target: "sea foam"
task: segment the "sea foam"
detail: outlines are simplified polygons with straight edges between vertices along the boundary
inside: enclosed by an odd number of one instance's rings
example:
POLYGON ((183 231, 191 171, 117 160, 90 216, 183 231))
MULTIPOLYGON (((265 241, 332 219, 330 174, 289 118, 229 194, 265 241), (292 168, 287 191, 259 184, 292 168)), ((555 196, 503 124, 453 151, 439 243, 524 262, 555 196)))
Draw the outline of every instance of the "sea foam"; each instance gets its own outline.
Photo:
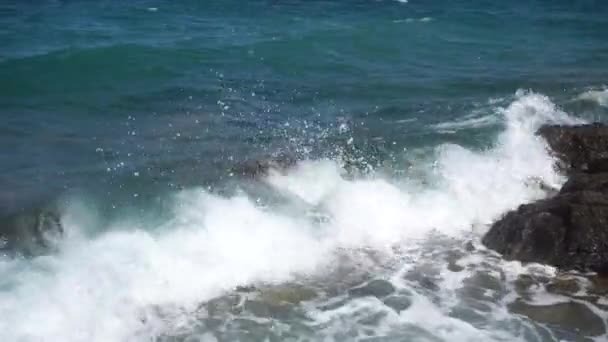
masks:
MULTIPOLYGON (((437 146, 427 171, 434 182, 427 184, 408 179, 392 179, 376 176, 351 179, 335 160, 310 160, 301 162, 291 169, 272 171, 263 182, 290 203, 289 210, 280 209, 278 204, 264 204, 257 198, 244 192, 228 196, 220 196, 201 189, 191 189, 179 192, 173 197, 174 208, 170 219, 153 227, 143 227, 117 222, 104 233, 94 237, 76 233, 87 229, 82 220, 64 220, 67 237, 58 243, 58 253, 31 259, 1 259, 0 266, 6 276, 0 281, 0 341, 130 341, 147 340, 189 324, 192 314, 203 302, 241 285, 259 282, 274 284, 290 281, 297 275, 317 274, 334 261, 335 250, 365 248, 390 254, 393 247, 415 245, 434 232, 449 236, 483 232, 485 226, 508 209, 543 196, 542 189, 530 185, 530 179, 540 179, 549 185, 558 186, 565 180, 553 168, 554 161, 547 152, 545 142, 534 133, 544 123, 573 123, 580 122, 557 108, 545 95, 519 92, 508 107, 497 110, 505 125, 493 146, 485 150, 472 150, 456 145, 437 146)), ((416 297, 411 309, 395 321, 429 325, 432 321, 447 336, 475 336, 476 327, 453 318, 447 319, 427 297, 416 297)))

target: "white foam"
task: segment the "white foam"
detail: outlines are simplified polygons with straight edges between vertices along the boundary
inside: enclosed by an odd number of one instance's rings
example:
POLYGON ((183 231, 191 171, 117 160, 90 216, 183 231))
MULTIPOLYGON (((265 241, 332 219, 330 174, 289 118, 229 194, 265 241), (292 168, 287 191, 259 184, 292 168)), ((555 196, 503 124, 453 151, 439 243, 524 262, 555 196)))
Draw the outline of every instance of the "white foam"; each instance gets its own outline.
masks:
POLYGON ((601 90, 590 90, 583 93, 578 96, 578 99, 583 100, 595 102, 601 106, 608 107, 608 89, 605 89, 601 90))
MULTIPOLYGON (((435 229, 453 236, 470 230, 472 224, 487 223, 506 210, 541 196, 542 192, 526 185, 532 176, 554 185, 564 181, 554 170, 543 141, 534 134, 537 129, 544 122, 572 123, 576 121, 556 108, 546 96, 521 92, 510 106, 500 111, 505 120, 506 127, 493 148, 483 151, 472 151, 454 144, 437 147, 435 167, 428 170, 437 181, 430 188, 410 187, 409 183, 375 177, 353 180, 344 178, 338 162, 328 160, 303 162, 287 173, 271 173, 267 182, 276 189, 306 203, 301 212, 286 213, 256 205, 256 201, 241 195, 224 198, 197 189, 181 192, 174 200, 176 208, 172 220, 152 229, 118 226, 96 238, 86 238, 86 234, 70 234, 58 254, 28 261, 3 259, 0 267, 12 270, 2 282, 0 299, 0 341, 108 341, 147 340, 176 324, 185 324, 190 313, 202 302, 238 285, 256 281, 273 282, 288 281, 295 273, 312 273, 331 260, 332 251, 341 248, 369 247, 390 252, 391 245, 414 243, 435 229), (305 214, 311 207, 323 213, 328 219, 320 223, 305 214), (173 316, 171 321, 158 316, 160 306, 164 315, 173 316)), ((440 314, 421 299, 403 319, 416 324, 425 316, 439 323, 440 314), (425 314, 415 316, 418 309, 425 314)), ((435 327, 454 336, 469 336, 475 328, 462 322, 435 327)), ((73 219, 67 231, 87 230, 73 219)))
POLYGON ((500 122, 500 117, 493 115, 486 115, 484 116, 480 116, 466 117, 463 119, 455 121, 447 121, 432 125, 432 128, 442 131, 445 130, 456 130, 472 128, 479 128, 494 125, 500 122))

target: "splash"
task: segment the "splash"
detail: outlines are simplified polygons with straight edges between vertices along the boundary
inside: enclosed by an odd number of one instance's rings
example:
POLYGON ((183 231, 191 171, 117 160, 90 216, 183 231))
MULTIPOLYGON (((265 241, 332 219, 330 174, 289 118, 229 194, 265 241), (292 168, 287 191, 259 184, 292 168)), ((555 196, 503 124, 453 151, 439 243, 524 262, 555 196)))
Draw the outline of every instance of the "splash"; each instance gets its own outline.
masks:
MULTIPOLYGON (((173 199, 174 209, 170 219, 153 227, 140 227, 117 223, 106 233, 93 237, 77 233, 86 229, 76 215, 65 214, 64 227, 69 233, 58 245, 58 253, 26 260, 5 258, 0 261, 0 267, 6 276, 0 282, 0 340, 105 341, 147 340, 188 325, 201 303, 232 290, 237 286, 254 283, 279 284, 292 280, 297 276, 318 274, 334 262, 337 250, 366 249, 387 254, 395 253, 395 247, 416 246, 433 233, 456 237, 473 232, 479 234, 485 226, 508 209, 543 196, 542 189, 530 185, 530 179, 541 179, 548 184, 557 186, 565 180, 554 171, 552 158, 547 154, 545 143, 534 133, 544 123, 574 123, 579 122, 560 110, 544 95, 520 92, 508 107, 499 109, 505 128, 490 149, 478 151, 450 144, 436 147, 431 164, 426 168, 431 184, 414 179, 390 179, 379 176, 349 179, 336 160, 303 161, 290 170, 274 171, 263 181, 281 200, 265 203, 260 197, 242 192, 226 197, 195 188, 180 192, 173 199)), ((424 296, 417 299, 405 318, 411 324, 420 324, 421 313, 436 323, 446 317, 424 296)), ((471 336, 478 329, 453 317, 437 327, 453 330, 454 336, 471 336)))
POLYGON ((582 100, 594 102, 604 107, 608 107, 608 89, 604 89, 602 90, 590 90, 583 93, 578 96, 578 100, 582 100))

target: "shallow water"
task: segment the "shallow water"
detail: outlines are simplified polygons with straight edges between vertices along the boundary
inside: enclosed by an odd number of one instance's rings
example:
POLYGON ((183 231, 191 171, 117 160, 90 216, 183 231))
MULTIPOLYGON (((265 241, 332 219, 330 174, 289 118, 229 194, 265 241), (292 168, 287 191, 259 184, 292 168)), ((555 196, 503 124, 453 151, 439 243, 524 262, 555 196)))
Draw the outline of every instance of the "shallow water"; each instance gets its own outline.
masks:
POLYGON ((0 107, 4 120, 0 127, 0 251, 0 341, 280 341, 284 340, 387 341, 605 341, 608 306, 606 281, 592 275, 563 274, 550 267, 506 262, 478 242, 490 223, 511 208, 546 196, 544 188, 561 186, 566 178, 555 171, 544 141, 534 133, 544 123, 572 124, 606 119, 607 6, 598 2, 507 3, 411 1, 223 1, 166 3, 154 1, 112 2, 49 1, 40 3, 2 2, 0 13, 0 107))

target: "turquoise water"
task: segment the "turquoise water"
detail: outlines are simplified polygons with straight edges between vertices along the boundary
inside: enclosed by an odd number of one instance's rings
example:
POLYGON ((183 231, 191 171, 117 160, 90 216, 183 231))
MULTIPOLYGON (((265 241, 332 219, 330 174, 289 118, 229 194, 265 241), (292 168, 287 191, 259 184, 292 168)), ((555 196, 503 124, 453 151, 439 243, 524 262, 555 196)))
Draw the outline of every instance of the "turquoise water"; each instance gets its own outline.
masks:
MULTIPOLYGON (((424 255, 414 263, 409 248, 423 249, 426 233, 437 231, 456 241, 441 250, 447 253, 469 239, 475 242, 490 221, 520 203, 544 196, 528 184, 538 178, 557 186, 564 180, 550 168, 551 161, 533 132, 541 123, 603 121, 608 113, 608 4, 601 1, 272 1, 225 1, 37 1, 3 1, 0 6, 0 201, 3 271, 13 274, 0 284, 0 311, 6 319, 0 323, 2 341, 118 341, 172 338, 264 339, 341 339, 368 338, 449 340, 443 329, 415 319, 416 315, 445 321, 457 340, 535 340, 569 338, 577 333, 562 327, 559 333, 534 333, 535 329, 554 329, 505 312, 507 298, 492 302, 493 317, 478 324, 467 315, 451 317, 444 306, 454 294, 445 289, 439 300, 393 278, 428 261, 424 255), (242 329, 239 314, 221 318, 225 330, 203 327, 196 307, 248 283, 305 285, 334 299, 345 293, 326 265, 339 264, 341 252, 351 255, 343 262, 365 276, 389 279, 398 290, 413 293, 425 303, 411 312, 372 324, 339 325, 333 315, 318 313, 322 304, 302 308, 305 317, 242 329), (246 163, 287 158, 299 161, 289 168, 251 179, 237 172, 246 163), (61 236, 45 236, 41 209, 53 211, 53 220, 61 221, 61 236), (350 253, 369 249, 394 268, 379 270, 368 257, 350 253), (260 335, 239 335, 239 331, 258 331, 260 335), (45 320, 46 324, 26 325, 34 319, 45 320), (41 291, 49 291, 49 298, 36 298, 41 291), (75 270, 85 267, 95 276, 75 270)), ((350 303, 342 309, 352 313, 370 303, 350 303)))
POLYGON ((517 89, 531 89, 565 101, 591 87, 603 87, 607 73, 605 66, 608 55, 606 5, 595 1, 522 3, 411 1, 365 1, 218 1, 169 3, 148 1, 112 2, 51 1, 38 3, 3 2, 1 9, 0 99, 4 120, 1 138, 4 191, 1 207, 21 208, 20 202, 76 187, 90 187, 89 177, 116 185, 130 181, 121 177, 137 168, 148 180, 155 178, 158 186, 197 184, 209 174, 210 182, 219 177, 217 170, 226 168, 228 156, 238 159, 263 157, 280 149, 301 149, 303 144, 321 154, 335 149, 336 127, 348 121, 361 143, 379 138, 394 152, 413 144, 424 145, 448 141, 485 146, 493 137, 483 131, 445 136, 427 126, 459 119, 491 99, 513 95, 517 89), (122 161, 126 166, 109 174, 103 171, 122 161))

